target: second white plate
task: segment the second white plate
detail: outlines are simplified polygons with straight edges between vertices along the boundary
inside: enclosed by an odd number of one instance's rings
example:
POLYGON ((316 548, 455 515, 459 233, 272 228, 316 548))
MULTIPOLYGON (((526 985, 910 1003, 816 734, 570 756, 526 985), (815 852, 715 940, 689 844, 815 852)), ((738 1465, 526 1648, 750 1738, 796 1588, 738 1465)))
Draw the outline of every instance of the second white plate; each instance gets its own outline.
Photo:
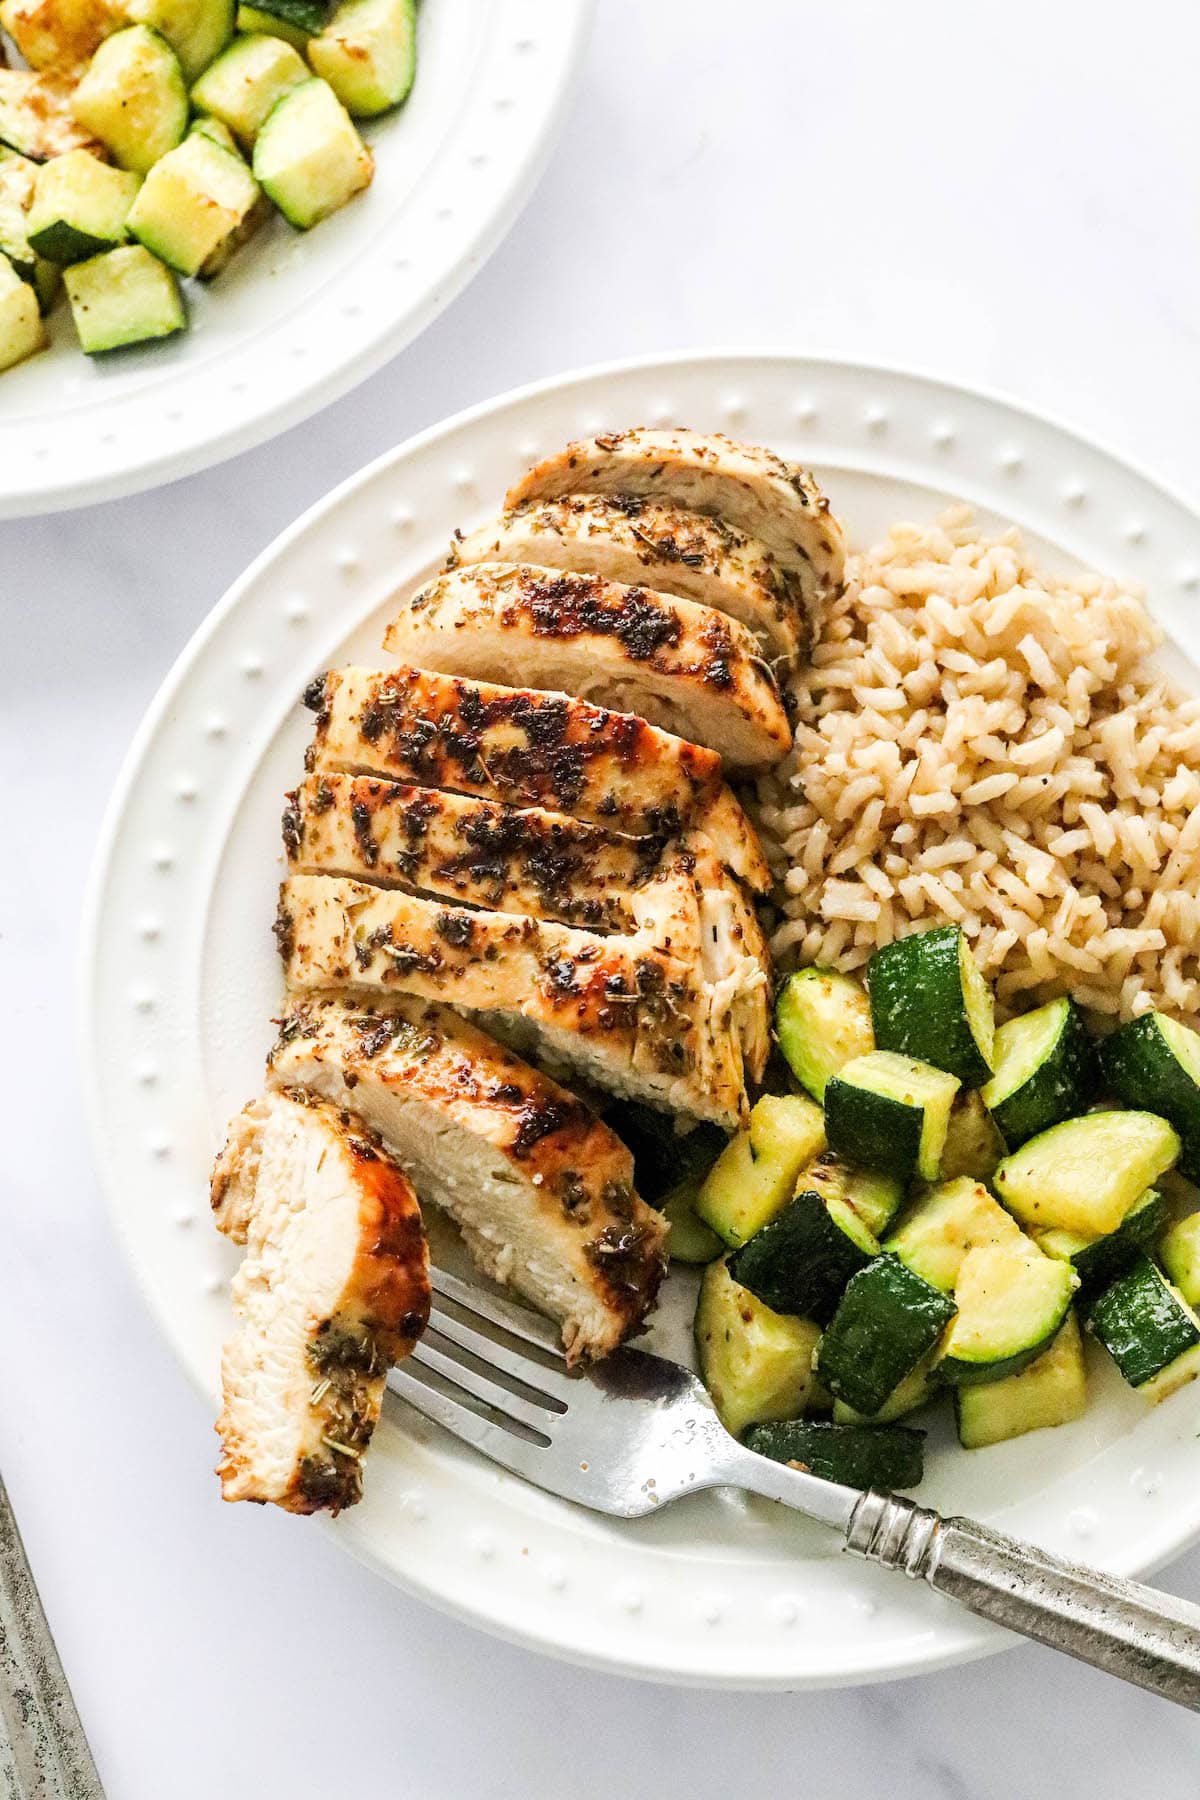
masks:
POLYGON ((495 248, 533 187, 564 109, 587 36, 589 0, 427 0, 419 9, 418 77, 405 107, 363 128, 376 158, 376 177, 367 192, 309 233, 297 233, 275 216, 210 286, 188 283, 191 329, 167 341, 90 360, 80 352, 65 301, 51 315, 51 348, 4 374, 0 410, 0 518, 106 500, 194 472, 293 425, 373 372, 431 322, 495 248))
MULTIPOLYGON (((527 463, 578 435, 640 423, 678 422, 730 431, 813 465, 858 545, 903 517, 928 518, 953 497, 973 502, 986 520, 1016 520, 1051 560, 1100 567, 1146 583, 1154 609, 1184 653, 1199 648, 1200 528, 1189 509, 1116 460, 1050 424, 990 399, 903 374, 792 358, 714 356, 597 371, 512 396, 457 419, 383 458, 306 516, 253 566, 206 622, 165 684, 128 758, 98 859, 86 933, 83 1045, 98 1162, 129 1257, 173 1348, 214 1403, 234 1255, 207 1222, 207 1173, 227 1120, 257 1089, 280 986, 271 937, 282 793, 298 779, 311 722, 298 697, 313 674, 341 660, 376 660, 389 594, 437 566, 453 528, 477 524, 527 463)), ((612 1522, 549 1498, 491 1467, 390 1401, 371 1453, 365 1502, 331 1527, 338 1540, 406 1587, 492 1631, 576 1660, 658 1679, 762 1687, 844 1683, 916 1671, 994 1649, 1008 1640, 926 1591, 835 1554, 827 1535, 777 1508, 733 1494, 700 1495, 639 1523, 612 1522)), ((1151 1412, 1110 1372, 1098 1368, 1095 1404, 1078 1424, 968 1456, 935 1433, 923 1497, 1118 1572, 1144 1572, 1200 1534, 1200 1444, 1191 1392, 1151 1412)), ((691 1288, 676 1271, 654 1333, 670 1353, 688 1354, 691 1288)))

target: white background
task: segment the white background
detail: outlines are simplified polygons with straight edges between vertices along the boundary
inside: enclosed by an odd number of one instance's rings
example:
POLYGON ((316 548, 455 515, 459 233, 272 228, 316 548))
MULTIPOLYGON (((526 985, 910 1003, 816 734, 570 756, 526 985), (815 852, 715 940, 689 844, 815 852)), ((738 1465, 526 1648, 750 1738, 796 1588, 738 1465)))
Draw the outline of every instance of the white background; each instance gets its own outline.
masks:
MULTIPOLYGON (((1185 493, 1200 493, 1200 15, 1182 0, 841 1, 601 0, 591 56, 552 167, 504 247, 434 328, 366 387, 266 448, 154 495, 0 529, 0 751, 9 774, 0 840, 0 963, 4 992, 0 1456, 62 1654, 112 1800, 308 1800, 308 1796, 706 1800, 775 1789, 857 1800, 1007 1800, 1032 1793, 1194 1797, 1200 1723, 1033 1648, 910 1684, 806 1696, 705 1695, 638 1686, 541 1661, 446 1621, 362 1571, 302 1521, 218 1501, 211 1421, 158 1339, 116 1251, 88 1160, 74 1059, 74 958, 81 887, 104 804, 130 736, 168 666, 227 583, 298 513, 362 463, 429 422, 514 384, 625 354, 714 345, 837 351, 1001 389, 1100 438, 1185 493)), ((1200 1600, 1200 1551, 1160 1578, 1200 1600)))

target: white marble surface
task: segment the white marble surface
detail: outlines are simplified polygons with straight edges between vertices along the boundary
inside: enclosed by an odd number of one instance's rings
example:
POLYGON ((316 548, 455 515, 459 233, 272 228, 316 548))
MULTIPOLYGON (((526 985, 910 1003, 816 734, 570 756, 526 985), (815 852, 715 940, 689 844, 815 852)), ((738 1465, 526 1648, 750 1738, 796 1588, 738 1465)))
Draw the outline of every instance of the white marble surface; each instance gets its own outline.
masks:
MULTIPOLYGON (((105 800, 131 733, 170 662, 231 578, 299 511, 374 454, 460 406, 535 377, 623 354, 716 344, 829 350, 904 363, 1004 390, 1117 446, 1186 493, 1200 488, 1195 399, 1200 379, 1200 113, 1194 105, 1200 17, 1175 1, 1019 0, 954 8, 939 0, 857 0, 837 8, 762 0, 602 0, 592 52, 559 155, 506 245, 432 331, 364 389, 261 451, 159 493, 73 515, 0 527, 5 789, 0 959, 11 1024, 0 1043, 8 1117, 0 1269, 0 1457, 80 1707, 113 1800, 294 1799, 337 1792, 503 1800, 514 1793, 605 1800, 613 1793, 706 1800, 781 1781, 837 1800, 887 1790, 898 1800, 997 1800, 1050 1790, 1108 1795, 1192 1796, 1200 1725, 1034 1648, 914 1683, 811 1696, 715 1696, 642 1687, 534 1659, 445 1620, 363 1572, 302 1523, 217 1500, 210 1420, 161 1345, 117 1253, 88 1162, 73 1057, 73 966, 81 884, 105 800)), ((1170 1586, 1200 1600, 1200 1551, 1163 1574, 1170 1586)))

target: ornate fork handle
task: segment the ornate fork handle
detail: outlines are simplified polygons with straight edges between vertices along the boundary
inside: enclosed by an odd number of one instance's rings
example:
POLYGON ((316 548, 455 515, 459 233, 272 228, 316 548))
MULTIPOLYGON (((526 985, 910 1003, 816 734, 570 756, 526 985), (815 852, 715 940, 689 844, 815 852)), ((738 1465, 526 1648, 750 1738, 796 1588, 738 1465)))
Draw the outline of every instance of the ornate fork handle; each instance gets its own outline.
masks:
POLYGON ((1194 1710, 1200 1710, 1200 1609, 1158 1591, 1066 1561, 963 1518, 945 1518, 902 1497, 872 1491, 862 1495, 851 1516, 845 1538, 847 1550, 927 1583, 982 1616, 1194 1710))

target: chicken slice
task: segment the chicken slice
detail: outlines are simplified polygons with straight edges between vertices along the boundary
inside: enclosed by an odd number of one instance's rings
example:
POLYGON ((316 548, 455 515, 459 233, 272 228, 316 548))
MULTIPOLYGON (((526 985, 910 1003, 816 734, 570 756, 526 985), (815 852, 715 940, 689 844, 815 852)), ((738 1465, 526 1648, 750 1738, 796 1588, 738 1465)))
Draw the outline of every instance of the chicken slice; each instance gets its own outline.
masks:
POLYGON ((747 1107, 740 1040, 728 1004, 715 1013, 686 910, 676 890, 666 894, 659 935, 669 934, 672 907, 678 911, 681 958, 670 945, 658 947, 649 932, 637 937, 605 937, 556 923, 462 908, 334 877, 299 876, 283 882, 276 931, 289 987, 296 989, 358 988, 408 993, 451 1004, 509 1029, 521 1048, 535 1044, 539 1060, 548 1059, 608 1090, 735 1129, 747 1107))
POLYGON ((436 895, 497 911, 520 913, 604 931, 630 932, 638 928, 630 897, 657 869, 663 851, 659 839, 621 837, 593 825, 542 808, 526 808, 369 777, 332 774, 311 776, 289 799, 282 824, 290 872, 336 874, 436 895))
POLYGON ((839 589, 844 578, 845 547, 843 531, 822 491, 808 472, 765 449, 739 444, 718 433, 705 434, 679 428, 633 430, 601 435, 571 444, 534 467, 508 491, 504 505, 511 510, 532 502, 581 493, 665 500, 720 519, 733 528, 758 539, 801 584, 810 624, 815 631, 826 597, 839 589))
POLYGON ((802 586, 795 572, 783 566, 767 546, 724 522, 658 499, 569 493, 557 499, 534 501, 504 514, 451 544, 447 569, 483 562, 527 563, 585 573, 631 585, 640 584, 727 613, 753 631, 765 656, 794 666, 809 637, 802 586))
POLYGON ((632 1159, 623 1144, 580 1100, 445 1007, 397 995, 379 1006, 342 997, 292 998, 270 1059, 268 1081, 273 1090, 300 1084, 339 1105, 354 1106, 405 1164, 422 1199, 440 1205, 458 1225, 479 1267, 561 1324, 568 1360, 603 1357, 643 1320, 665 1272, 665 1226, 634 1193, 632 1159))
POLYGON ((362 1462, 379 1415, 388 1368, 408 1353, 427 1323, 430 1305, 427 1251, 417 1200, 407 1176, 359 1117, 288 1084, 249 1105, 238 1117, 213 1172, 212 1199, 217 1226, 247 1248, 231 1290, 237 1326, 223 1353, 220 1475, 224 1499, 272 1502, 291 1512, 337 1511, 362 1497, 362 1462))
POLYGON ((714 749, 731 767, 754 771, 774 764, 790 749, 792 736, 779 691, 752 635, 740 623, 713 609, 643 588, 526 564, 478 564, 442 575, 406 601, 385 632, 384 647, 407 662, 477 679, 495 680, 517 669, 531 685, 559 689, 640 715, 652 723, 714 749))
POLYGON ((316 679, 304 697, 318 719, 305 764, 310 771, 388 776, 432 788, 481 795, 521 807, 544 806, 631 836, 671 839, 689 826, 703 828, 723 862, 757 893, 770 889, 770 872, 753 827, 722 778, 720 758, 711 751, 661 731, 632 715, 611 712, 570 696, 469 681, 409 666, 380 672, 349 666, 316 679))

